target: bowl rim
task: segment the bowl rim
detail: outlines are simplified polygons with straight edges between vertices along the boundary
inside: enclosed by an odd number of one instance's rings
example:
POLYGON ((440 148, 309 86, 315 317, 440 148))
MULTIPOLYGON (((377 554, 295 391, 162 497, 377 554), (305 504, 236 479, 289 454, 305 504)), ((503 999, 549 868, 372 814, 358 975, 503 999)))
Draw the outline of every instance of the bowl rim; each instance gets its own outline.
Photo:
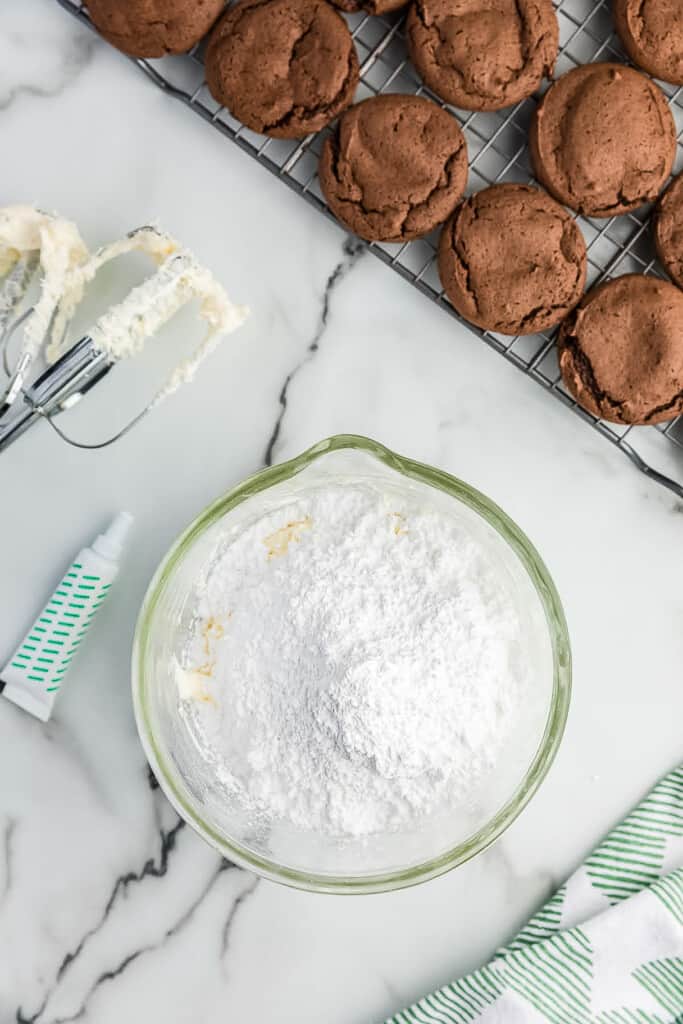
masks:
POLYGON ((137 619, 132 654, 132 693, 137 730, 148 761, 165 796, 179 814, 199 835, 227 859, 268 879, 307 891, 354 894, 380 892, 404 888, 436 877, 478 855, 500 837, 525 808, 547 774, 559 748, 567 720, 571 691, 571 653, 567 624, 559 595, 544 563, 534 546, 515 522, 484 494, 447 472, 400 455, 380 443, 360 435, 339 434, 320 441, 293 458, 253 474, 208 505, 175 540, 160 563, 148 587, 137 619), (438 489, 459 500, 481 516, 515 552, 525 568, 543 606, 551 642, 553 663, 553 687, 544 732, 535 754, 521 782, 490 820, 471 836, 436 857, 404 869, 358 876, 340 876, 304 871, 278 864, 224 837, 203 820, 188 797, 179 789, 154 737, 146 706, 145 656, 154 613, 165 586, 180 560, 202 533, 240 503, 266 489, 291 478, 327 454, 339 450, 363 451, 399 473, 438 489))

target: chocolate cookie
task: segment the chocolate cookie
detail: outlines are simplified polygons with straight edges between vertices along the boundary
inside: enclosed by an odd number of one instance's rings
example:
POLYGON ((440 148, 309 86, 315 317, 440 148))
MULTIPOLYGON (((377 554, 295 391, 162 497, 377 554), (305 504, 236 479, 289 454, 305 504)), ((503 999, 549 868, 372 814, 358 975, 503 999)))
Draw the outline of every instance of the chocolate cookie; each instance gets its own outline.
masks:
POLYGON ((225 0, 87 0, 86 6, 91 19, 98 31, 109 43, 130 56, 148 58, 157 58, 165 55, 186 52, 206 34, 225 6, 225 0))
POLYGON ((407 17, 407 37, 411 59, 429 88, 444 100, 458 107, 473 110, 495 110, 509 106, 531 95, 540 85, 543 79, 552 75, 558 49, 558 24, 552 0, 414 0, 407 17))
POLYGON ((675 284, 683 289, 683 174, 675 179, 660 199, 655 215, 654 226, 654 233, 657 255, 675 284))
POLYGON ((408 0, 332 0, 335 6, 348 13, 354 13, 360 11, 364 11, 369 14, 375 15, 379 15, 391 12, 399 9, 405 6, 408 0))
POLYGON ((343 224, 362 238, 378 241, 399 242, 425 235, 447 218, 460 200, 466 185, 468 169, 466 142, 456 119, 429 99, 410 95, 387 94, 365 100, 344 113, 334 134, 325 141, 320 158, 319 180, 330 209, 343 224))
POLYGON ((471 196, 459 207, 442 232, 439 248, 438 265, 441 282, 453 306, 468 321, 484 329, 508 335, 530 334, 548 329, 560 321, 580 299, 586 278, 586 247, 581 231, 567 211, 540 189, 518 184, 502 184, 493 186, 471 196))
POLYGON ((583 407, 595 416, 620 424, 652 424, 671 419, 683 412, 683 293, 667 282, 654 277, 634 274, 623 276, 594 288, 584 298, 563 324, 558 337, 559 359, 563 381, 570 392, 583 407))
POLYGON ((683 5, 677 0, 613 0, 613 11, 616 28, 624 47, 632 61, 656 77, 674 84, 683 84, 683 5))
POLYGON ((676 128, 664 95, 654 82, 627 66, 614 63, 599 63, 581 66, 562 76, 546 93, 533 118, 530 135, 530 151, 537 177, 558 200, 588 216, 604 218, 627 212, 655 199, 671 171, 676 150, 676 128))
POLYGON ((259 133, 282 138, 298 138, 321 129, 351 103, 359 78, 358 57, 348 28, 342 17, 324 0, 240 0, 221 19, 212 32, 206 54, 206 80, 212 96, 249 128, 259 133))

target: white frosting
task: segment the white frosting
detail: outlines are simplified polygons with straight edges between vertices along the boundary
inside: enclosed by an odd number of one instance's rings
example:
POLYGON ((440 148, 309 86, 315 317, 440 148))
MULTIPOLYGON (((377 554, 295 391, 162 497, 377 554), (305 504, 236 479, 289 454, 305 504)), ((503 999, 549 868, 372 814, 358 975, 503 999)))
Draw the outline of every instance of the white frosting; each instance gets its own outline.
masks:
MULTIPOLYGON (((54 338, 59 336, 59 329, 68 303, 79 300, 85 285, 103 264, 120 255, 134 250, 146 252, 161 266, 156 274, 132 290, 124 300, 103 314, 88 332, 96 348, 105 353, 114 361, 131 357, 140 352, 146 343, 181 307, 194 298, 201 299, 199 315, 208 325, 206 334, 195 352, 175 368, 152 402, 154 406, 192 379, 203 360, 214 350, 222 336, 239 327, 247 316, 247 308, 233 304, 213 275, 173 238, 152 228, 142 228, 123 239, 99 250, 89 261, 73 270, 66 283, 65 302, 61 303, 55 322, 54 338)), ((52 360, 61 355, 62 347, 52 342, 48 350, 48 358, 52 360)))
MULTIPOLYGON (((0 274, 8 274, 23 255, 37 252, 42 275, 40 295, 26 324, 22 353, 32 359, 37 355, 44 343, 56 310, 62 299, 68 274, 88 257, 88 251, 75 224, 62 218, 50 215, 26 205, 12 205, 0 209, 0 274)), ((11 297, 14 307, 18 300, 14 293, 11 297)), ((53 336, 56 329, 56 323, 53 327, 53 336)))
MULTIPOLYGON (((15 259, 22 253, 42 249, 46 228, 52 228, 52 240, 60 240, 68 248, 80 248, 85 259, 87 251, 75 224, 59 217, 48 214, 28 205, 15 204, 0 208, 0 245, 5 249, 15 250, 15 259)), ((4 262, 0 267, 6 271, 4 262)))
POLYGON ((68 323, 76 307, 82 298, 85 287, 92 281, 103 265, 120 256, 135 251, 140 251, 150 255, 156 263, 160 263, 171 254, 178 251, 181 246, 175 240, 151 227, 144 227, 133 231, 123 238, 100 248, 85 261, 73 266, 65 278, 62 296, 55 314, 54 324, 46 354, 49 362, 54 362, 70 346, 65 337, 68 323))
POLYGON ((135 251, 148 254, 160 268, 153 276, 132 290, 124 300, 103 314, 88 332, 96 348, 115 361, 133 356, 141 351, 147 341, 184 305, 193 298, 200 298, 199 316, 208 324, 206 334, 195 352, 175 368, 153 400, 153 406, 193 378, 200 364, 215 348, 221 336, 242 325, 248 309, 233 304, 211 273, 173 238, 150 226, 140 228, 89 255, 76 226, 70 222, 27 206, 16 205, 0 209, 0 275, 7 276, 0 294, 0 326, 7 322, 23 296, 29 276, 29 262, 37 259, 42 270, 41 293, 26 323, 20 358, 28 363, 45 347, 48 362, 55 362, 73 343, 66 336, 69 322, 88 285, 101 267, 119 256, 135 251))

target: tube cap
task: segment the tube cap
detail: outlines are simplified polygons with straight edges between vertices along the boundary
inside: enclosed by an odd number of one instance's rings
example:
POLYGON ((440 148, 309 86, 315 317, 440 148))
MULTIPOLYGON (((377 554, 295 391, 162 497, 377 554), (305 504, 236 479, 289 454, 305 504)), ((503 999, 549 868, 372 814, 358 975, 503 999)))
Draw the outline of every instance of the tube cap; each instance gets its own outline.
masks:
POLYGON ((134 517, 126 511, 121 511, 114 519, 106 531, 98 536, 92 545, 92 549, 100 556, 112 562, 118 562, 122 554, 129 531, 134 521, 134 517))

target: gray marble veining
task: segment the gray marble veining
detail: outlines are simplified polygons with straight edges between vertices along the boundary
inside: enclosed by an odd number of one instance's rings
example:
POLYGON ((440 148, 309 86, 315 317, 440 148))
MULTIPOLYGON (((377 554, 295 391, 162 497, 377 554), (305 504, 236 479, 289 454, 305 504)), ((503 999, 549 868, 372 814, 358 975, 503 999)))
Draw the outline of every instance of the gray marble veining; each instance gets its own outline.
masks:
MULTIPOLYGON (((51 0, 29 0, 0 9, 0 97, 3 138, 3 202, 30 201, 76 219, 93 247, 153 218, 186 242, 253 311, 249 323, 222 346, 192 386, 164 405, 124 442, 101 453, 75 452, 39 426, 0 457, 2 500, 0 543, 0 647, 10 652, 72 554, 120 507, 134 512, 137 525, 121 577, 75 664, 46 728, 0 699, 0 1024, 120 1023, 223 1024, 227 1020, 255 1020, 262 1024, 349 1024, 374 1021, 481 961, 510 936, 612 822, 680 758, 683 654, 680 503, 641 478, 615 450, 415 292, 239 152, 151 87, 123 58, 79 29, 51 0), (321 438, 342 431, 362 433, 465 478, 497 500, 532 537, 549 566, 565 603, 575 655, 574 695, 567 732, 555 765, 536 797, 498 845, 447 876, 403 893, 345 899, 285 890, 226 863, 175 816, 150 775, 134 729, 129 684, 130 647, 136 614, 151 574, 172 539, 206 503, 264 464, 293 456, 321 438)), ((83 417, 97 424, 96 406, 84 401, 83 417)))

